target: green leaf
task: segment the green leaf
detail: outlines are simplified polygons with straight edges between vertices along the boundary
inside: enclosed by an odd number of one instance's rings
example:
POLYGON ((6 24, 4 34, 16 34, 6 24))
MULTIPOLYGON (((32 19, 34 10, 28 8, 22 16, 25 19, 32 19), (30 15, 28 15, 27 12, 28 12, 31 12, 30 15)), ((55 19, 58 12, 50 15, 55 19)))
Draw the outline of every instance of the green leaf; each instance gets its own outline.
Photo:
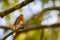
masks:
POLYGON ((45 4, 47 4, 49 0, 41 0, 42 4, 42 8, 45 4))
POLYGON ((10 4, 8 0, 3 0, 3 4, 5 8, 3 9, 7 9, 10 8, 10 4))
POLYGON ((3 0, 3 1, 7 6, 9 3, 9 1, 7 0, 3 0))

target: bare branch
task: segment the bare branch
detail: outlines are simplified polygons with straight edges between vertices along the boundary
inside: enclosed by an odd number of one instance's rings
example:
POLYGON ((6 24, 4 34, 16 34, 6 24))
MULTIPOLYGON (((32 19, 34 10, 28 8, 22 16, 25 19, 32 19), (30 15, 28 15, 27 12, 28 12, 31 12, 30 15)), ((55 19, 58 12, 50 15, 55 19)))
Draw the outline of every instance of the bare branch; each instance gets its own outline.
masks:
POLYGON ((56 7, 52 7, 44 8, 43 11, 42 9, 38 15, 40 16, 40 17, 46 13, 44 12, 55 10, 60 10, 60 6, 58 7, 57 5, 56 7))
POLYGON ((18 4, 15 6, 5 11, 1 12, 0 13, 0 17, 4 17, 5 15, 9 14, 14 11, 18 9, 23 7, 24 6, 30 3, 31 2, 35 1, 33 0, 26 0, 22 2, 23 3, 18 4))
POLYGON ((27 32, 31 30, 35 30, 47 28, 56 28, 60 27, 60 23, 56 23, 58 24, 48 25, 50 26, 44 25, 34 26, 27 28, 24 29, 20 31, 18 31, 19 29, 19 28, 5 36, 2 40, 4 40, 11 35, 16 32, 20 32, 20 33, 27 32))
POLYGON ((8 29, 13 30, 13 29, 8 26, 0 26, 0 28, 5 29, 7 29, 10 30, 8 29))

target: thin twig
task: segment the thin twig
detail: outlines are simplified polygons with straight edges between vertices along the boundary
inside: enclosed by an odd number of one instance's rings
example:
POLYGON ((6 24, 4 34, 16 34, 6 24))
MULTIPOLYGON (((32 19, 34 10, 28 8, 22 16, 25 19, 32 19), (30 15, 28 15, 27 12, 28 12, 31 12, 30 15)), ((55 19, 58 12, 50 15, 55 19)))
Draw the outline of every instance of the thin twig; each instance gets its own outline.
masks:
POLYGON ((5 29, 7 29, 10 30, 8 29, 13 30, 13 29, 8 26, 0 26, 0 28, 5 29))

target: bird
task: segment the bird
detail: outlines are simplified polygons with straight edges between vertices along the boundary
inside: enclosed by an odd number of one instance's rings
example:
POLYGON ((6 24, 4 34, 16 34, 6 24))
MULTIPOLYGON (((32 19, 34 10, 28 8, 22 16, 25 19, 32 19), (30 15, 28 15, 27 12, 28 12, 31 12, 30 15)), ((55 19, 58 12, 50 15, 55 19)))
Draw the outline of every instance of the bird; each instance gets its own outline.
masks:
MULTIPOLYGON (((21 13, 17 18, 15 22, 14 21, 13 30, 19 29, 17 28, 20 28, 20 30, 24 29, 25 26, 21 27, 21 26, 24 22, 24 15, 21 13)), ((17 33, 12 34, 15 36, 16 34, 17 33)))
POLYGON ((13 26, 14 26, 14 30, 18 29, 24 22, 24 15, 21 13, 17 18, 13 26))

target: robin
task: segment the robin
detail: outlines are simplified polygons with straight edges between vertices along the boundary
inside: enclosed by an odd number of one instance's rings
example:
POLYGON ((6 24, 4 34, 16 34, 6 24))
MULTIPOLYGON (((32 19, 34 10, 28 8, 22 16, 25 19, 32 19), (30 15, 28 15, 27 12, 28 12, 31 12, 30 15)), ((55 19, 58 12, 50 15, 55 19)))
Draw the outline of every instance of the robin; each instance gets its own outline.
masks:
MULTIPOLYGON (((22 28, 21 26, 24 22, 24 17, 22 13, 17 17, 17 18, 13 26, 14 26, 13 29, 15 30, 19 28, 20 27, 22 29, 24 29, 24 25, 22 28)), ((12 34, 15 35, 17 33, 12 34)))
POLYGON ((13 26, 14 26, 14 30, 20 27, 24 22, 24 17, 22 13, 17 17, 17 18, 13 26))

